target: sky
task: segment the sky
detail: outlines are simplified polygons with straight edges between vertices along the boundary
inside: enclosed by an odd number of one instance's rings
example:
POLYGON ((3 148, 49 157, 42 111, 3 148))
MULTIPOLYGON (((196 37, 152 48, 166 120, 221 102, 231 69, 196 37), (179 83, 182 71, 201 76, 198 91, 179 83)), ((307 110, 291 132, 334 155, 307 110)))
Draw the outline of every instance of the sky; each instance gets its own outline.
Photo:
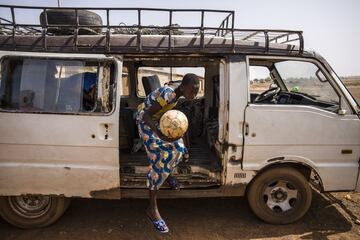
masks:
MULTIPOLYGON (((342 76, 360 76, 360 1, 356 0, 258 0, 184 0, 180 1, 172 0, 130 0, 126 1, 120 0, 60 0, 60 5, 64 7, 132 7, 155 8, 186 8, 235 10, 235 28, 258 28, 279 29, 300 30, 304 32, 305 48, 309 50, 314 50, 322 55, 330 64, 337 73, 342 76)), ((0 0, 0 4, 7 4, 31 6, 58 6, 58 0, 0 0)), ((128 24, 134 24, 136 20, 135 14, 123 14, 119 12, 115 12, 111 16, 111 22, 124 22, 128 24)), ((187 14, 185 18, 173 16, 180 25, 185 25, 197 24, 200 20, 199 16, 192 14, 187 14)), ((148 13, 144 18, 145 23, 160 25, 166 15, 148 13)), ((17 20, 19 22, 31 19, 38 19, 39 12, 32 12, 28 11, 20 14, 17 20)), ((205 20, 209 25, 215 25, 219 22, 220 16, 208 16, 205 20)), ((0 7, 0 14, 3 18, 7 14, 0 7)))

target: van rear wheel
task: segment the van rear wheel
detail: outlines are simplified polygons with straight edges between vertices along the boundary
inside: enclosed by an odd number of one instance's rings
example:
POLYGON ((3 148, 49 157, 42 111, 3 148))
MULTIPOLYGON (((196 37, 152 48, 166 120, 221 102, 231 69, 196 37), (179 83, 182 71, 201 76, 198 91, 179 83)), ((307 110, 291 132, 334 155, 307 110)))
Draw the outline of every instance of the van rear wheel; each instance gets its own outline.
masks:
POLYGON ((61 217, 68 207, 70 202, 70 198, 50 196, 40 195, 22 195, 20 196, 14 196, 0 197, 0 213, 3 218, 8 222, 13 225, 22 228, 33 228, 44 227, 49 225, 53 223, 61 217))
POLYGON ((253 212, 261 219, 266 222, 274 224, 288 224, 296 221, 303 217, 310 207, 312 198, 312 191, 305 177, 298 171, 292 168, 274 168, 264 172, 255 179, 254 180, 249 187, 247 195, 249 204, 253 212))

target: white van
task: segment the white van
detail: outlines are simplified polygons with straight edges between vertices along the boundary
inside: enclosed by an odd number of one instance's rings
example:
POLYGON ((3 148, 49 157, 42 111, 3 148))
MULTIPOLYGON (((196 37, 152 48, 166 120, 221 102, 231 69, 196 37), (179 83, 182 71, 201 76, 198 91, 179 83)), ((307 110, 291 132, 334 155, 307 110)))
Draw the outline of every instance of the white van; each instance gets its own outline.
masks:
POLYGON ((19 7, 0 5, 11 13, 8 22, 2 21, 0 31, 0 214, 8 222, 21 228, 42 227, 53 223, 64 213, 72 197, 116 199, 127 198, 147 198, 146 178, 147 158, 139 140, 134 117, 138 105, 150 91, 164 84, 175 84, 188 72, 197 74, 201 81, 200 91, 196 99, 190 103, 181 98, 177 108, 185 113, 189 120, 189 130, 185 137, 189 138, 190 164, 181 164, 174 173, 181 185, 181 191, 172 191, 165 185, 159 193, 160 198, 186 198, 247 196, 251 209, 261 219, 269 223, 286 224, 300 219, 309 209, 312 199, 312 189, 309 183, 323 191, 356 191, 360 189, 359 171, 360 149, 360 107, 326 61, 317 53, 304 50, 304 42, 300 31, 234 28, 234 12, 217 10, 135 9, 108 8, 96 9, 54 9, 35 7, 19 7), (112 24, 108 16, 117 11, 136 11, 139 23, 131 26, 112 24), (162 26, 145 26, 141 24, 141 14, 147 11, 169 13, 169 21, 162 26), (197 12, 202 18, 198 27, 173 25, 173 15, 188 12, 197 12), (24 9, 42 11, 41 24, 17 24, 15 14, 24 9), (204 20, 210 14, 226 15, 219 27, 208 27, 204 20), (97 22, 86 22, 97 10, 106 12, 105 24, 97 18, 97 22), (67 19, 66 25, 56 17, 60 11, 67 19))

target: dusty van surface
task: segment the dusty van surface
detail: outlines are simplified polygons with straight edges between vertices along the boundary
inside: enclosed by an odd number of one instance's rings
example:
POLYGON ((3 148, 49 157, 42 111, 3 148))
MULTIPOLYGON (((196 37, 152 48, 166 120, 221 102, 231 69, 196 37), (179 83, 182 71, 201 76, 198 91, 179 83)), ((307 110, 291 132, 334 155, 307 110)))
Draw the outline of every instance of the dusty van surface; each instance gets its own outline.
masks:
POLYGON ((189 120, 189 130, 185 137, 189 139, 190 162, 179 166, 174 173, 183 187, 179 193, 165 188, 158 194, 164 198, 185 198, 247 196, 251 209, 261 219, 269 223, 284 224, 299 220, 309 209, 312 199, 311 184, 322 192, 359 190, 360 128, 359 105, 326 61, 319 54, 305 50, 301 31, 259 29, 235 29, 234 24, 234 12, 219 10, 116 8, 61 8, 19 7, 0 5, 9 11, 9 19, 2 19, 0 41, 1 72, 0 95, 0 215, 14 225, 25 228, 46 226, 56 221, 67 208, 71 197, 117 199, 147 197, 146 185, 147 160, 140 143, 134 117, 138 106, 149 92, 163 85, 174 86, 188 71, 197 74, 201 81, 199 94, 194 102, 180 101, 177 108, 186 114, 189 120), (137 21, 135 25, 113 24, 111 15, 127 11, 134 13, 137 21), (143 25, 142 20, 147 12, 168 14, 163 26, 143 25), (18 23, 17 13, 27 10, 40 12, 40 24, 18 23), (179 25, 175 16, 185 17, 187 12, 199 14, 200 22, 194 26, 179 25), (217 27, 207 26, 206 19, 212 14, 225 16, 217 27))

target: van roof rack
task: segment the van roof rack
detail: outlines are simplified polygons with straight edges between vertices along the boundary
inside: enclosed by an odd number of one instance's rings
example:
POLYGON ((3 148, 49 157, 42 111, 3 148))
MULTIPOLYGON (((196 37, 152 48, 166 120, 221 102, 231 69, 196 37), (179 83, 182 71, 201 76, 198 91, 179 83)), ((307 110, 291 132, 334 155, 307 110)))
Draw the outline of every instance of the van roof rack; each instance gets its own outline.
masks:
POLYGON ((236 52, 240 51, 272 53, 285 51, 292 54, 304 54, 304 43, 302 31, 259 29, 237 29, 234 25, 235 12, 226 10, 192 9, 131 8, 109 8, 59 7, 44 7, 0 5, 0 10, 8 12, 7 17, 0 17, 0 50, 59 52, 104 53, 115 52, 119 53, 152 52, 179 53, 187 52, 196 53, 201 52, 205 53, 222 52, 236 52), (48 14, 55 9, 69 11, 74 13, 74 23, 54 24, 48 22, 48 14), (81 25, 79 19, 80 11, 102 12, 105 24, 89 25, 91 24, 81 25), (132 25, 120 24, 112 24, 110 16, 114 12, 127 12, 136 12, 137 23, 132 25), (162 26, 144 25, 142 20, 145 12, 168 13, 168 19, 162 26), (181 26, 174 22, 174 14, 194 13, 200 15, 200 23, 195 26, 181 26), (23 11, 41 12, 45 16, 41 24, 27 23, 18 22, 18 15, 23 11), (216 28, 205 24, 205 18, 211 14, 219 14, 225 17, 216 28), (70 34, 60 35, 54 33, 54 29, 60 30, 65 29, 70 30, 70 34), (91 30, 98 29, 94 36, 93 33, 84 35, 80 34, 83 29, 91 30))

